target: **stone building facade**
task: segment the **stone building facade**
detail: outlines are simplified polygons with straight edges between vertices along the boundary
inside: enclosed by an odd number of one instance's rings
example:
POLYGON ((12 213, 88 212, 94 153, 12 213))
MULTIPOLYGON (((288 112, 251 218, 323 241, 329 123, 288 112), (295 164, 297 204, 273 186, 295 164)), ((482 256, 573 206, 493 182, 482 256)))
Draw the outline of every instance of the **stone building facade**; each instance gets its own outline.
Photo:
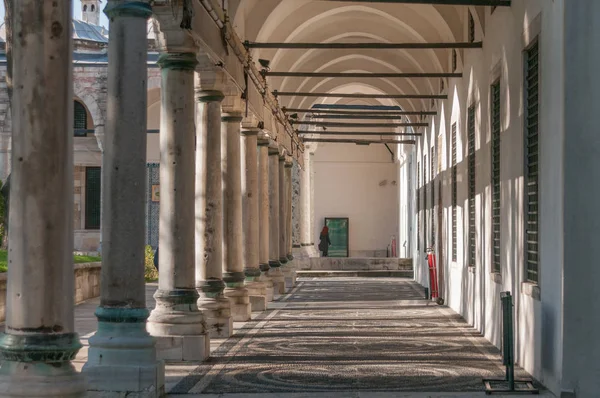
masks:
MULTIPOLYGON (((82 20, 73 20, 74 51, 73 56, 73 85, 74 107, 73 111, 74 157, 74 248, 79 251, 92 252, 101 250, 100 217, 102 146, 106 116, 107 97, 108 31, 97 24, 99 20, 100 4, 97 0, 82 2, 82 20)), ((0 181, 5 182, 10 173, 11 155, 11 129, 10 103, 6 81, 6 55, 3 48, 0 54, 0 181)), ((148 74, 148 91, 156 92, 159 86, 160 72, 156 64, 157 54, 154 50, 154 41, 150 33, 149 37, 148 74)), ((158 139, 148 138, 149 174, 158 161, 158 139)), ((149 222, 148 243, 156 246, 158 223, 149 222)), ((154 213, 153 208, 158 206, 149 202, 149 217, 154 213)), ((153 130, 149 130, 149 134, 156 133, 158 126, 151 122, 153 130)), ((155 103, 161 99, 159 94, 157 98, 153 98, 155 103)))

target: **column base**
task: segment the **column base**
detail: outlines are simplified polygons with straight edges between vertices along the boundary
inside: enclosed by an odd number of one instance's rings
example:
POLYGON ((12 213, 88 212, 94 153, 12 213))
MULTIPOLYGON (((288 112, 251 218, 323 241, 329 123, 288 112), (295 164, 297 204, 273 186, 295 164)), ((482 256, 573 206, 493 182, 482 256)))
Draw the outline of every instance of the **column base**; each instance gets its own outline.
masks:
POLYGON ((32 362, 16 362, 3 360, 0 372, 0 396, 10 398, 41 397, 50 397, 75 398, 86 397, 87 385, 84 377, 74 369, 73 365, 69 361, 58 363, 32 362))
POLYGON ((274 290, 273 281, 268 277, 266 273, 263 272, 259 278, 258 281, 263 283, 265 284, 266 298, 267 302, 272 302, 274 298, 274 290))
POLYGON ((233 321, 240 322, 245 322, 251 320, 251 307, 249 295, 247 289, 241 286, 237 287, 225 288, 224 293, 225 297, 229 299, 231 304, 231 314, 233 321))
POLYGON ((100 308, 95 311, 99 320, 97 333, 89 339, 90 347, 88 353, 88 360, 81 371, 86 377, 89 384, 87 397, 126 397, 155 398, 164 396, 164 363, 156 358, 155 339, 148 334, 145 321, 148 317, 148 309, 100 308))
POLYGON ((245 283, 245 287, 248 291, 251 307, 251 312, 262 311, 267 310, 267 287, 265 283, 264 283, 257 280, 245 283))
POLYGON ((293 262, 288 260, 288 261, 285 266, 281 267, 282 272, 284 276, 285 286, 286 290, 288 290, 288 291, 294 287, 296 283, 296 270, 294 266, 293 262))
POLYGON ((284 294, 286 289, 285 286, 285 277, 280 267, 271 268, 268 272, 268 275, 271 279, 273 283, 274 287, 274 295, 280 294, 278 295, 284 294))
POLYGON ((232 337, 233 332, 233 319, 231 315, 231 304, 229 300, 222 295, 215 297, 200 297, 197 303, 198 308, 203 314, 205 321, 207 331, 211 339, 220 339, 232 337))
POLYGON ((149 333, 157 339, 156 347, 158 358, 168 361, 198 361, 206 359, 208 355, 204 347, 209 347, 208 335, 204 325, 204 317, 197 305, 198 294, 195 289, 181 289, 170 291, 157 291, 154 296, 156 300, 156 308, 152 311, 146 326, 149 333), (197 345, 194 349, 190 348, 191 345, 197 345), (186 354, 186 350, 191 351, 186 354))
POLYGON ((0 338, 0 397, 85 397, 87 386, 84 376, 77 372, 71 362, 82 346, 76 333, 36 334, 17 335, 1 333, 0 338))
POLYGON ((156 336, 156 342, 157 354, 158 358, 167 362, 201 362, 207 359, 210 355, 210 338, 208 333, 201 335, 167 336, 156 336))

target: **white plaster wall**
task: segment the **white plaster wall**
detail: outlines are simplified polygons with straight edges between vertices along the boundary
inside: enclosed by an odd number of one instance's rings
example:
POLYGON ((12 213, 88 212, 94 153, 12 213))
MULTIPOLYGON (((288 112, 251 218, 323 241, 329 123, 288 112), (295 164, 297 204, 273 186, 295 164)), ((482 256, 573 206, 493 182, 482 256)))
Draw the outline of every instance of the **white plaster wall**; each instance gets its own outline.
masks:
MULTIPOLYGON (((492 15, 486 6, 485 34, 477 27, 476 40, 483 39, 483 49, 461 51, 458 69, 463 71, 463 79, 450 79, 446 85, 447 100, 435 103, 438 115, 429 119, 431 128, 424 129, 424 134, 412 150, 416 161, 422 162, 425 152, 429 164, 430 146, 438 144, 437 135, 443 134, 441 171, 436 180, 436 205, 440 178, 443 185, 443 240, 436 245, 441 283, 441 290, 447 305, 454 309, 496 346, 501 347, 501 329, 499 295, 501 291, 511 291, 515 297, 516 358, 518 363, 555 393, 559 391, 562 357, 562 248, 563 244, 562 205, 562 138, 564 134, 562 112, 562 40, 563 32, 562 11, 563 1, 515 0, 510 8, 498 7, 492 15), (540 83, 541 89, 540 112, 540 277, 541 301, 526 294, 524 262, 523 154, 523 49, 540 33, 540 83), (501 78, 502 125, 501 130, 501 278, 493 278, 491 272, 491 168, 489 118, 489 87, 497 77, 501 78), (471 270, 467 266, 468 245, 467 124, 467 110, 473 103, 476 107, 476 264, 471 270), (457 122, 457 261, 451 261, 451 125, 457 122)), ((412 244, 416 280, 424 285, 428 283, 422 239, 419 252, 412 244)), ((429 186, 427 192, 427 209, 431 209, 429 186)), ((428 229, 424 229, 421 220, 421 240, 428 229)), ((411 173, 416 181, 416 168, 411 173)), ((416 239, 416 229, 411 236, 416 239)))
POLYGON ((319 241, 318 237, 323 225, 325 217, 349 217, 349 248, 351 257, 373 256, 375 251, 385 251, 392 236, 398 234, 398 210, 397 167, 387 149, 383 145, 359 146, 352 144, 320 144, 314 156, 314 224, 313 235, 317 246, 319 241))

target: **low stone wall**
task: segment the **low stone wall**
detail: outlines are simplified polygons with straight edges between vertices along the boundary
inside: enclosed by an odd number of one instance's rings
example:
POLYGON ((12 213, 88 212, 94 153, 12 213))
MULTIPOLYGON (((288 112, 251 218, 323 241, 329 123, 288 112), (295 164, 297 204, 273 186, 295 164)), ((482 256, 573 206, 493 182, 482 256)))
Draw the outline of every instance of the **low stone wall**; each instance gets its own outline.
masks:
POLYGON ((298 268, 298 270, 307 270, 318 271, 325 270, 330 271, 334 270, 339 271, 380 271, 384 270, 393 271, 401 270, 410 271, 413 269, 413 259, 385 258, 356 258, 352 257, 346 258, 322 257, 312 257, 310 258, 300 258, 294 259, 294 263, 298 268))
MULTIPOLYGON (((96 262, 92 263, 75 264, 74 268, 75 284, 75 292, 74 296, 76 304, 94 297, 98 297, 100 294, 100 280, 101 262, 96 262)), ((0 273, 0 322, 4 322, 5 318, 6 304, 7 273, 0 273)))

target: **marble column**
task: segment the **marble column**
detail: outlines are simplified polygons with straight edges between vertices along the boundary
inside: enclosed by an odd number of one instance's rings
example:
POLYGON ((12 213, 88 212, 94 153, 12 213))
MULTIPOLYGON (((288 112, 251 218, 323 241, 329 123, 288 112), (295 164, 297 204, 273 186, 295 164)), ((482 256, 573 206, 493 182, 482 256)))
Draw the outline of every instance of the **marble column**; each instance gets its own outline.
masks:
POLYGON ((256 127, 242 127, 242 159, 241 163, 242 171, 243 226, 244 262, 245 266, 244 271, 246 277, 245 286, 249 293, 251 307, 252 311, 264 311, 267 307, 267 287, 264 282, 259 281, 261 275, 261 271, 259 265, 259 196, 257 138, 260 129, 256 127))
POLYGON ((258 163, 259 197, 259 226, 258 230, 259 234, 259 265, 261 273, 260 281, 266 284, 267 302, 273 301, 274 295, 274 289, 273 280, 267 275, 270 269, 269 262, 269 157, 268 153, 269 139, 269 135, 263 132, 259 134, 257 142, 258 146, 258 163))
POLYGON ((304 257, 310 257, 310 249, 312 245, 311 214, 311 158, 308 146, 305 146, 305 150, 303 154, 304 167, 300 173, 300 239, 301 249, 300 254, 304 257))
POLYGON ((286 290, 291 288, 293 285, 293 270, 289 262, 287 254, 288 239, 287 232, 287 215, 288 217, 287 200, 288 195, 287 188, 287 181, 285 167, 287 155, 287 151, 285 149, 280 150, 278 167, 279 169, 279 260, 282 265, 281 269, 284 275, 285 285, 286 290))
POLYGON ((273 282, 275 294, 281 294, 285 293, 285 278, 281 269, 282 264, 280 261, 280 223, 279 196, 280 192, 279 187, 279 148, 277 144, 273 142, 268 146, 269 168, 269 263, 270 269, 268 273, 273 282))
POLYGON ((248 291, 244 286, 245 276, 244 269, 243 246, 242 203, 241 180, 241 151, 240 132, 242 117, 241 113, 234 112, 222 114, 221 141, 221 159, 224 209, 223 214, 223 256, 224 280, 226 284, 225 295, 231 302, 231 313, 234 321, 247 321, 251 319, 251 306, 248 291))
POLYGON ((209 338, 204 325, 204 318, 197 305, 198 295, 195 286, 195 182, 194 69, 197 62, 195 53, 162 53, 158 61, 162 74, 161 84, 160 169, 161 195, 160 201, 159 274, 159 286, 155 294, 156 306, 149 318, 147 328, 152 335, 157 337, 157 347, 161 358, 174 361, 201 361, 208 357, 210 350, 209 338))
POLYGON ((73 214, 73 151, 71 37, 71 0, 58 0, 43 3, 38 0, 21 0, 14 3, 14 43, 14 70, 12 168, 10 196, 8 274, 5 330, 0 336, 0 397, 79 397, 85 395, 86 387, 84 378, 76 372, 71 362, 81 347, 80 339, 74 330, 73 214))
POLYGON ((105 10, 110 22, 108 85, 107 123, 103 143, 102 225, 103 231, 103 243, 100 304, 95 313, 98 320, 98 330, 89 340, 88 360, 83 370, 89 383, 88 397, 118 397, 129 394, 147 397, 158 397, 164 395, 164 363, 156 359, 155 341, 146 330, 146 324, 149 314, 146 304, 144 271, 146 226, 145 221, 146 174, 147 66, 145 51, 147 46, 146 27, 147 19, 151 14, 151 5, 131 2, 120 3, 110 1, 105 10), (119 39, 126 36, 128 41, 119 39))
POLYGON ((204 315, 207 329, 211 338, 229 338, 233 333, 233 322, 231 314, 231 303, 224 295, 225 284, 223 280, 223 254, 222 250, 223 238, 222 220, 223 214, 221 174, 221 103, 224 98, 223 92, 213 90, 197 90, 197 106, 196 177, 196 251, 195 255, 196 265, 196 288, 199 294, 198 306, 204 315))
POLYGON ((291 270, 289 272, 291 279, 291 286, 296 285, 296 268, 294 262, 293 263, 294 258, 292 254, 292 248, 293 244, 292 239, 292 177, 293 157, 287 155, 285 163, 285 181, 286 183, 285 187, 286 197, 285 203, 286 209, 286 217, 285 221, 286 225, 286 255, 288 262, 287 268, 291 270))

